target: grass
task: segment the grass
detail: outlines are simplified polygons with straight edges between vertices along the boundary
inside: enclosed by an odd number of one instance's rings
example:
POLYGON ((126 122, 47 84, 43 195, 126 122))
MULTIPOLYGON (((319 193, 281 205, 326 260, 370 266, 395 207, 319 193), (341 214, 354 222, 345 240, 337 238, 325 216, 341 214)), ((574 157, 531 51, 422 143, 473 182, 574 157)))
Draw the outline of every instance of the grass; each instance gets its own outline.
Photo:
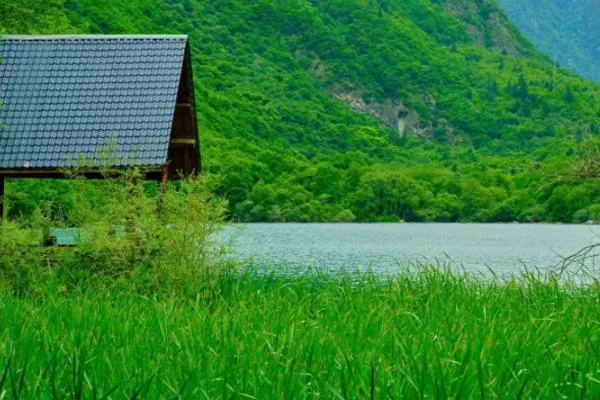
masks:
POLYGON ((158 203, 156 195, 146 191, 136 171, 129 171, 123 178, 106 180, 100 196, 88 196, 84 190, 76 191, 75 208, 64 214, 47 202, 29 217, 0 223, 0 399, 94 399, 233 398, 280 399, 313 398, 336 399, 371 398, 491 398, 600 398, 600 285, 597 279, 586 285, 524 275, 511 281, 487 280, 446 268, 426 268, 383 280, 367 274, 357 281, 355 276, 332 276, 311 272, 301 276, 234 270, 213 237, 223 219, 224 203, 212 195, 210 176, 186 178, 166 189, 158 203), (40 235, 55 226, 78 227, 83 239, 75 248, 44 247, 40 235), (107 199, 100 205, 89 199, 107 199))
POLYGON ((99 398, 289 398, 590 398, 600 398, 600 288, 596 285, 583 287, 526 277, 507 282, 486 282, 467 275, 427 269, 415 274, 405 273, 384 282, 367 275, 358 282, 348 277, 327 277, 313 273, 303 276, 289 277, 255 273, 223 274, 214 280, 209 297, 172 296, 150 297, 119 289, 60 294, 50 285, 35 296, 0 295, 0 398, 30 399, 99 398))

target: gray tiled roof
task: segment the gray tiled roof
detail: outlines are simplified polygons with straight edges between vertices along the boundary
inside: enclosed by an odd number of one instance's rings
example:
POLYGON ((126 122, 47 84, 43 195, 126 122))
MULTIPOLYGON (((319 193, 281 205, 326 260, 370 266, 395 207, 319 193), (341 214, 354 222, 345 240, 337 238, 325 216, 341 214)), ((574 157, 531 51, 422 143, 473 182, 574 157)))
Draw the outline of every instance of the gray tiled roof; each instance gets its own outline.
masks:
POLYGON ((185 36, 2 36, 0 42, 0 99, 3 103, 0 112, 0 169, 59 168, 75 164, 106 163, 116 166, 132 165, 155 166, 163 164, 166 160, 178 88, 187 40, 185 36))

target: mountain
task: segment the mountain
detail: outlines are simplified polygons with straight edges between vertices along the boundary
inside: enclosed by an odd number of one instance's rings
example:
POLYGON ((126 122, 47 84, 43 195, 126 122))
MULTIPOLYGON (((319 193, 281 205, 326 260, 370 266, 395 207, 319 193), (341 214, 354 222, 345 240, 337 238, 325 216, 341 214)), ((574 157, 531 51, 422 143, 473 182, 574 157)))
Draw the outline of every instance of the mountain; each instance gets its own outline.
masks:
POLYGON ((600 83, 600 0, 497 0, 510 17, 529 39, 541 50, 565 67, 595 81, 600 83))
MULTIPOLYGON (((200 132, 207 169, 223 177, 219 193, 229 198, 231 219, 243 221, 398 221, 581 221, 600 218, 600 189, 594 181, 571 178, 581 175, 579 161, 598 137, 600 122, 600 87, 556 66, 529 43, 495 3, 489 0, 252 0, 131 0, 125 5, 119 0, 16 0, 0 5, 2 33, 187 33, 192 43, 200 132)), ((44 193, 53 193, 54 189, 38 182, 20 182, 11 201, 13 216, 23 212, 44 193)))

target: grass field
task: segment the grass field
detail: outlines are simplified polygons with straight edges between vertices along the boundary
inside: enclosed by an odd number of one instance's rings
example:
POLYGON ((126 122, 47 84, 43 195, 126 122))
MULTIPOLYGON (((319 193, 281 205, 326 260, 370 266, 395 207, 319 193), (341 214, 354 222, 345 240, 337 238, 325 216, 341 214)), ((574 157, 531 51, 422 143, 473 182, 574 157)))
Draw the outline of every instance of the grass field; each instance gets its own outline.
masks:
POLYGON ((473 277, 428 269, 416 274, 405 274, 384 282, 367 276, 357 283, 349 278, 335 278, 311 274, 294 278, 254 273, 221 276, 198 298, 174 295, 150 298, 120 289, 59 294, 60 288, 48 288, 34 296, 0 295, 0 399, 126 398, 350 398, 600 398, 600 289, 596 284, 584 288, 527 278, 501 283, 485 282, 473 277))
POLYGON ((268 399, 322 398, 327 399, 468 398, 600 398, 600 284, 579 285, 526 275, 511 281, 486 280, 439 267, 413 270, 384 281, 373 276, 330 276, 312 272, 302 276, 287 275, 276 266, 277 274, 241 271, 224 256, 228 253, 211 239, 223 220, 224 204, 211 193, 207 176, 182 180, 163 193, 161 213, 157 213, 157 201, 137 179, 107 180, 102 205, 94 204, 82 190, 75 209, 58 221, 49 204, 36 211, 31 219, 7 220, 0 224, 0 399, 82 399, 245 398, 268 399), (83 238, 75 248, 44 247, 41 234, 53 226, 77 226, 83 238))

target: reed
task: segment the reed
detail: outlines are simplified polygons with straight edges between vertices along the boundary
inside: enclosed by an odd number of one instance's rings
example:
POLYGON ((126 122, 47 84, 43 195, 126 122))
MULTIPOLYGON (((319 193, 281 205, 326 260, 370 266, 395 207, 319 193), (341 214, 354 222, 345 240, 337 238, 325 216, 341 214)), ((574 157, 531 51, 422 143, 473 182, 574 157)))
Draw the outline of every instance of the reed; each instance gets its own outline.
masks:
POLYGON ((187 296, 151 297, 121 290, 86 290, 68 295, 49 291, 35 298, 0 294, 0 398, 38 399, 87 398, 391 398, 598 398, 600 394, 600 289, 597 285, 584 287, 526 276, 503 282, 484 281, 469 275, 427 268, 415 273, 404 273, 384 281, 369 275, 361 277, 331 277, 310 273, 298 277, 252 272, 219 274, 211 288, 213 296, 187 296))

